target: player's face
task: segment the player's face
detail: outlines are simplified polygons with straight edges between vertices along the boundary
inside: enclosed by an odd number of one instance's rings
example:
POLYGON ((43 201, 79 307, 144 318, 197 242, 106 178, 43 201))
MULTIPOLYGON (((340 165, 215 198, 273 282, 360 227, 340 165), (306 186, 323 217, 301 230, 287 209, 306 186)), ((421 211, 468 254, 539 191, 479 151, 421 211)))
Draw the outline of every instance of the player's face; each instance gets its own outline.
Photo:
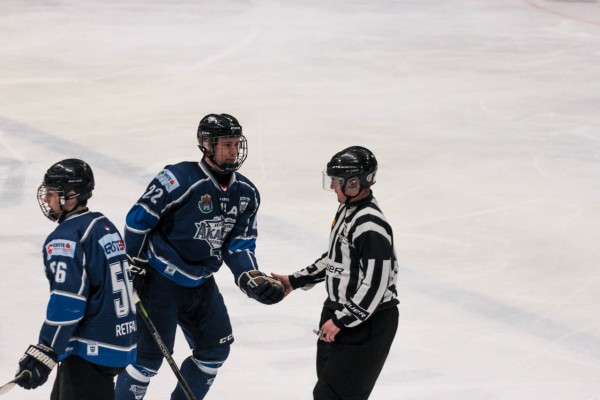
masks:
POLYGON ((55 189, 51 188, 47 188, 43 199, 46 204, 51 211, 57 213, 61 211, 60 196, 60 192, 55 189))
POLYGON ((331 187, 336 193, 338 202, 345 203, 348 197, 352 197, 357 196, 360 191, 360 186, 356 178, 350 178, 343 187, 343 180, 334 178, 331 181, 331 187))
POLYGON ((224 137, 218 139, 214 149, 214 160, 217 165, 232 164, 236 162, 238 157, 240 141, 239 137, 224 137))

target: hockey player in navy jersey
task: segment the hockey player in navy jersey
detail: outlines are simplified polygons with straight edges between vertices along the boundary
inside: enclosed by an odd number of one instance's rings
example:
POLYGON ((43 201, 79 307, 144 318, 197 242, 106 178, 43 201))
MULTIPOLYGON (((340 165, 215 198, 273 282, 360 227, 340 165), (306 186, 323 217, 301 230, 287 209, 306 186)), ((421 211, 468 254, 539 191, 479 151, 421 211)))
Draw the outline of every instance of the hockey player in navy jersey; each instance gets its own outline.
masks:
MULTIPOLYGON (((135 285, 143 304, 162 339, 172 354, 177 325, 180 325, 193 354, 183 361, 180 372, 198 400, 204 398, 215 378, 220 367, 227 358, 234 340, 228 312, 213 276, 224 263, 229 267, 239 288, 248 296, 264 304, 278 303, 284 296, 281 283, 259 272, 254 252, 256 243, 257 228, 256 221, 260 200, 259 192, 252 182, 237 171, 247 157, 247 141, 237 120, 229 114, 208 114, 200 122, 196 137, 203 156, 201 161, 189 161, 167 166, 151 181, 146 190, 126 216, 125 238, 128 255, 132 263, 146 273, 135 277, 135 285)), ((148 329, 140 324, 137 359, 117 378, 117 400, 139 400, 144 397, 152 376, 156 374, 163 360, 163 356, 148 329)), ((187 396, 179 383, 171 395, 171 400, 186 400, 187 396)))
POLYGON ((94 187, 94 177, 89 164, 77 159, 66 159, 55 164, 48 169, 38 190, 38 201, 45 216, 59 224, 44 242, 43 257, 46 275, 50 284, 50 297, 38 344, 30 345, 19 362, 17 376, 21 376, 17 383, 25 389, 34 389, 46 382, 51 371, 58 364, 57 375, 51 395, 51 400, 114 400, 114 377, 135 359, 136 339, 136 313, 132 298, 132 281, 123 241, 117 229, 102 213, 89 211, 86 205, 94 187))

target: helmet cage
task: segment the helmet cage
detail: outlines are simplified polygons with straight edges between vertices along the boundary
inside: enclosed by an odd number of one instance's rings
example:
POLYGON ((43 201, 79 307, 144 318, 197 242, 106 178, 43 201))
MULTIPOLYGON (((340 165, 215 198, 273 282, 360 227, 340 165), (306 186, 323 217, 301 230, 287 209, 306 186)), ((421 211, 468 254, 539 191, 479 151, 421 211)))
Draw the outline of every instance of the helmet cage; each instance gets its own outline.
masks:
POLYGON ((78 193, 74 193, 69 196, 65 196, 65 192, 61 186, 43 183, 38 187, 37 196, 38 203, 44 215, 53 222, 62 221, 65 211, 63 208, 66 202, 81 195, 78 193), (56 211, 52 209, 46 200, 49 192, 56 192, 56 195, 59 200, 60 211, 56 211))
POLYGON ((242 135, 228 135, 224 136, 208 136, 203 139, 199 146, 203 152, 205 157, 206 157, 225 172, 230 172, 238 170, 246 159, 248 152, 247 139, 242 135), (219 139, 233 139, 237 139, 237 155, 234 162, 218 162, 215 158, 215 149, 219 144, 219 139))

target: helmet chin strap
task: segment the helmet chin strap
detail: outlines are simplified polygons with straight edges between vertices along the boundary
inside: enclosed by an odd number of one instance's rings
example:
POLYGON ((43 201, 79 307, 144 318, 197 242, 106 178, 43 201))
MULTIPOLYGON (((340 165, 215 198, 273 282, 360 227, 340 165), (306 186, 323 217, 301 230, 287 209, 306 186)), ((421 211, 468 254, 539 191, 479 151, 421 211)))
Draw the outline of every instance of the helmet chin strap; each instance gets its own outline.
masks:
MULTIPOLYGON (((78 211, 80 207, 80 202, 78 198, 77 201, 71 210, 65 210, 64 207, 67 201, 73 199, 77 198, 80 196, 80 192, 75 194, 70 196, 66 198, 65 197, 61 197, 61 202, 60 207, 61 211, 57 219, 57 222, 60 223, 65 220, 68 216, 78 211)), ((85 206, 83 210, 87 209, 85 206)))
POLYGON ((346 194, 346 188, 344 185, 344 189, 343 187, 342 192, 346 198, 344 204, 347 205, 353 201, 356 198, 362 195, 364 189, 371 190, 368 188, 362 188, 362 186, 359 186, 359 190, 357 194, 353 196, 346 194))
POLYGON ((355 198, 360 195, 361 191, 360 189, 357 194, 353 196, 348 195, 346 192, 346 187, 345 183, 343 189, 342 187, 342 192, 346 198, 344 204, 347 205, 355 198))

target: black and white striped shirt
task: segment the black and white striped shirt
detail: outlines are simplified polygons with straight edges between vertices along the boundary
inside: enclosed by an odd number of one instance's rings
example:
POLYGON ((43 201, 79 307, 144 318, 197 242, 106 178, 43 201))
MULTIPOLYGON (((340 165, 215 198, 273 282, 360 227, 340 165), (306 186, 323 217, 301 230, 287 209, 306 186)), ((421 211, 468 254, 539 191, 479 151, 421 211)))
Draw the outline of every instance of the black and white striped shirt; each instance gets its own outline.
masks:
POLYGON ((329 250, 311 265, 291 275, 290 280, 293 288, 311 289, 318 282, 326 281, 328 298, 325 302, 325 307, 335 310, 334 322, 337 326, 354 327, 365 321, 376 311, 398 305, 396 285, 398 268, 393 242, 392 230, 381 211, 374 197, 370 194, 367 198, 339 207, 333 222, 329 243, 329 250))

